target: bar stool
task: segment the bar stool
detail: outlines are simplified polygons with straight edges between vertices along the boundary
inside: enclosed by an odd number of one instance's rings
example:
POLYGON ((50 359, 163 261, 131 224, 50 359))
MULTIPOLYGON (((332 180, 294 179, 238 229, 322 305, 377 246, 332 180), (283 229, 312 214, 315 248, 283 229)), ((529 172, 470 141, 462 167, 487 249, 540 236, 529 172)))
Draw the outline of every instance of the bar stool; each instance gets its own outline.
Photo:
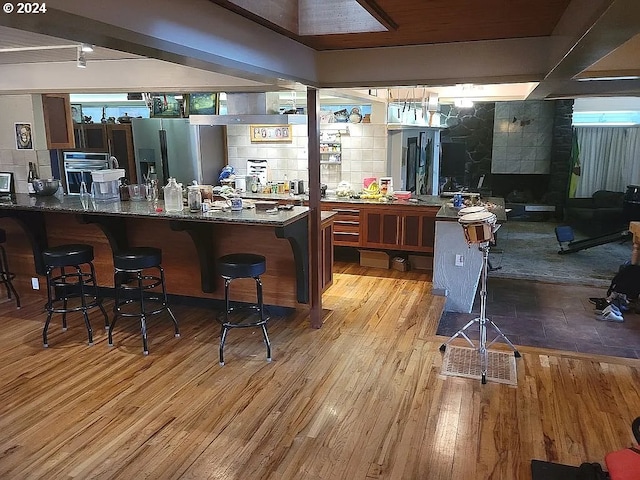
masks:
POLYGON ((105 328, 109 326, 107 314, 102 304, 102 300, 99 294, 93 263, 94 255, 93 246, 84 244, 68 244, 49 248, 43 251, 43 261, 46 268, 47 300, 45 307, 48 313, 43 332, 43 346, 48 348, 47 332, 53 313, 62 313, 63 332, 67 330, 67 313, 81 311, 87 328, 89 346, 93 345, 93 337, 92 330, 87 311, 98 306, 105 317, 105 328), (80 298, 80 305, 70 306, 68 301, 73 298, 80 298), (63 303, 59 307, 59 302, 63 303))
POLYGON ((267 350, 267 361, 271 362, 271 348, 266 326, 269 317, 265 317, 263 301, 261 276, 266 270, 266 260, 264 256, 247 253, 236 253, 223 256, 218 259, 218 265, 219 271, 225 282, 225 311, 222 320, 219 315, 217 319, 221 326, 221 337, 219 351, 220 365, 224 365, 224 358, 223 351, 226 338, 229 329, 236 328, 261 327, 267 350), (240 278, 253 278, 256 283, 258 304, 238 307, 230 305, 229 291, 231 280, 240 278), (231 318, 230 314, 241 309, 256 310, 258 319, 252 320, 253 315, 243 318, 231 318))
POLYGON ((166 310, 174 323, 174 337, 180 337, 178 323, 168 304, 165 283, 164 271, 161 266, 162 254, 160 249, 152 247, 135 247, 114 254, 114 279, 115 295, 114 316, 109 328, 109 346, 113 346, 112 334, 118 317, 135 317, 140 319, 144 354, 148 356, 147 330, 146 317, 166 310), (137 310, 123 311, 123 307, 129 304, 136 304, 137 310), (148 268, 157 270, 156 274, 144 273, 148 268))
POLYGON ((7 299, 12 299, 12 292, 15 297, 17 309, 21 307, 20 298, 12 282, 15 277, 15 274, 10 272, 5 249, 4 244, 6 241, 6 232, 4 229, 0 229, 0 284, 4 284, 7 291, 7 299))

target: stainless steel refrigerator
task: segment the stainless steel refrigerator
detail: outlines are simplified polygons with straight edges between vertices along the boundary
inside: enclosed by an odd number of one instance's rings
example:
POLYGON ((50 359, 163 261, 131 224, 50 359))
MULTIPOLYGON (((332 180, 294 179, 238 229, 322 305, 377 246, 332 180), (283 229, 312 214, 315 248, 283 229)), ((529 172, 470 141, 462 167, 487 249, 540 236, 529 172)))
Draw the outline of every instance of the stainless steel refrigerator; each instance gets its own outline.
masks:
POLYGON ((168 177, 173 177, 185 187, 195 180, 200 184, 217 185, 220 171, 226 164, 226 131, 224 126, 190 125, 187 118, 149 118, 147 119, 132 119, 132 128, 138 178, 143 182, 147 175, 156 176, 160 185, 166 185, 168 177))

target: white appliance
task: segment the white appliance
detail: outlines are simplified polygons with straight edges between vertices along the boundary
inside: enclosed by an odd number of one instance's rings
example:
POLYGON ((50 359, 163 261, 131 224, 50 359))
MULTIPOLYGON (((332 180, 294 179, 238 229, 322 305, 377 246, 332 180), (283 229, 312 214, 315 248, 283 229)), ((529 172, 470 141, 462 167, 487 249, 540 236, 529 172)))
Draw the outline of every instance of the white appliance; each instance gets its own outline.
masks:
POLYGON ((266 185, 268 180, 269 174, 269 170, 268 161, 265 159, 247 159, 247 174, 250 176, 256 176, 260 181, 260 185, 266 185))

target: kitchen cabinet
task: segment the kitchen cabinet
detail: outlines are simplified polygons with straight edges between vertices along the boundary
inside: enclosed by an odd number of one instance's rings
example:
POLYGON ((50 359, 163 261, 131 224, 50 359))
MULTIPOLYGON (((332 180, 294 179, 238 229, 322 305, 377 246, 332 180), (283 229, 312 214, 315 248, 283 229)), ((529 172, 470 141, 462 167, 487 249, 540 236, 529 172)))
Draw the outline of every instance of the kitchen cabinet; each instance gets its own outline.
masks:
POLYGON ((370 208, 364 207, 362 213, 362 247, 421 252, 433 252, 435 232, 435 219, 438 207, 410 208, 403 209, 396 206, 370 208))
POLYGON ((361 246, 360 237, 360 209, 358 205, 352 205, 344 203, 330 203, 322 202, 322 209, 337 212, 333 219, 333 245, 357 247, 361 246))
POLYGON ((322 209, 336 212, 333 224, 333 244, 340 246, 359 247, 416 252, 433 252, 436 215, 440 207, 414 206, 410 207, 395 205, 337 202, 322 202, 322 209))
POLYGON ((130 124, 74 124, 74 133, 76 148, 78 150, 90 152, 106 152, 118 159, 119 167, 125 169, 125 177, 132 183, 137 183, 137 179, 133 141, 132 128, 130 124))
POLYGON ((69 94, 42 94, 43 112, 47 144, 47 148, 52 150, 57 149, 70 149, 75 147, 73 129, 73 125, 69 94))

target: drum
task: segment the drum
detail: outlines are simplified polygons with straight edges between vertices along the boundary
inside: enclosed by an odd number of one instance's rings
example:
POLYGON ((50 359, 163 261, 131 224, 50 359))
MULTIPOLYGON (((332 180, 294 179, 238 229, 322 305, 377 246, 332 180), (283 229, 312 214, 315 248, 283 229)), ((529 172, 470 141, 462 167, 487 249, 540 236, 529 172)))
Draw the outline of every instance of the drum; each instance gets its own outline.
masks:
POLYGON ((482 211, 467 214, 459 217, 458 221, 463 228, 466 240, 468 244, 490 242, 494 241, 494 233, 497 229, 495 227, 496 219, 496 215, 487 211, 482 211))
POLYGON ((459 210, 458 213, 458 217, 473 213, 477 213, 482 212, 487 210, 485 207, 481 206, 468 206, 470 207, 465 207, 459 210))

